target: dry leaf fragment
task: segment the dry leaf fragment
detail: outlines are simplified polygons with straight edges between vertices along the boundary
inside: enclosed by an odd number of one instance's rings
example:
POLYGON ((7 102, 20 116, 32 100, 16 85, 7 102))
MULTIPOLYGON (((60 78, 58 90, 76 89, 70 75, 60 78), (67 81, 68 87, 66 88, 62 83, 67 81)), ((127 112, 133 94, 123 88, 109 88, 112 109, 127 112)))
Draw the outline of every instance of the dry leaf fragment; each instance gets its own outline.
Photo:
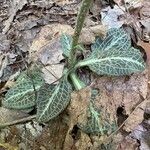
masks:
POLYGON ((101 25, 96 25, 94 26, 93 26, 85 28, 82 29, 80 37, 79 42, 83 44, 90 44, 94 43, 97 36, 99 37, 103 37, 107 34, 106 33, 107 28, 105 26, 101 25))
POLYGON ((84 150, 89 149, 93 147, 93 145, 89 136, 86 134, 82 132, 81 133, 80 138, 75 144, 76 149, 79 150, 84 150))
POLYGON ((0 78, 0 84, 2 81, 2 77, 4 73, 4 69, 7 67, 8 63, 8 57, 4 55, 1 55, 0 58, 0 76, 1 80, 0 78))
POLYGON ((136 140, 129 137, 126 137, 126 138, 122 140, 122 141, 118 146, 117 150, 137 150, 137 149, 139 145, 136 140))
POLYGON ((140 40, 139 40, 137 44, 138 45, 142 47, 145 51, 146 52, 147 60, 148 65, 150 65, 150 43, 148 42, 144 42, 140 40))
POLYGON ((21 111, 12 110, 1 107, 0 108, 0 128, 2 126, 3 128, 3 125, 7 124, 16 120, 23 119, 21 118, 27 117, 30 115, 21 111))
POLYGON ((134 111, 132 112, 134 113, 129 114, 129 117, 125 123, 124 127, 123 128, 125 131, 130 132, 131 131, 136 127, 142 122, 144 118, 143 119, 144 113, 144 111, 148 102, 148 100, 144 100, 139 106, 138 104, 138 108, 137 106, 134 111))
MULTIPOLYGON (((71 134, 70 134, 74 126, 78 124, 78 123, 82 123, 87 122, 87 112, 90 101, 91 93, 91 91, 89 87, 86 88, 76 92, 72 93, 72 97, 71 102, 67 110, 68 110, 70 120, 69 121, 69 127, 64 144, 64 150, 67 149, 71 149, 75 143, 73 138, 72 138, 71 134)), ((78 142, 77 146, 79 144, 78 142)))
POLYGON ((45 81, 50 84, 53 82, 54 82, 62 76, 63 68, 64 68, 64 64, 61 64, 60 61, 64 58, 62 55, 62 49, 60 41, 60 37, 62 33, 65 33, 70 35, 73 34, 73 29, 72 27, 68 25, 64 25, 60 24, 56 23, 58 24, 53 24, 44 26, 41 30, 37 38, 33 41, 29 51, 30 55, 30 60, 34 62, 40 62, 43 64, 42 73, 43 71, 45 81))
POLYGON ((63 24, 55 23, 53 24, 44 26, 41 30, 37 38, 33 41, 29 51, 30 55, 30 59, 33 61, 36 61, 40 52, 41 53, 42 49, 43 50, 42 48, 47 46, 49 44, 55 39, 59 38, 63 32, 64 33, 71 35, 73 34, 73 28, 71 26, 63 24))
POLYGON ((122 9, 120 9, 116 4, 113 9, 110 7, 110 6, 102 10, 101 14, 102 18, 102 24, 108 26, 108 28, 119 28, 124 24, 125 20, 121 20, 121 21, 118 19, 119 17, 125 14, 125 8, 120 6, 122 9))
POLYGON ((7 19, 5 23, 5 27, 4 27, 2 32, 3 34, 7 33, 8 29, 9 31, 10 26, 13 21, 15 16, 19 9, 20 11, 26 3, 27 5, 27 0, 22 0, 24 1, 18 0, 14 0, 12 1, 11 2, 11 8, 9 14, 10 12, 10 15, 8 19, 8 21, 7 19))

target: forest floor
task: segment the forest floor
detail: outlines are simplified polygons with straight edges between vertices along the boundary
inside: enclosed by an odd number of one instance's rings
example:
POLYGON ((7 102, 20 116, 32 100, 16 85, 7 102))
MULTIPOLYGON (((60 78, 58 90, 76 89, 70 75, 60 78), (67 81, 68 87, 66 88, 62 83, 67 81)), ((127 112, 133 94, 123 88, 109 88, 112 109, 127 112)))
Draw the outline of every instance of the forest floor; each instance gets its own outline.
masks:
MULTIPOLYGON (((132 45, 140 50, 147 65, 146 69, 140 73, 136 73, 130 76, 115 77, 99 76, 90 73, 86 70, 80 70, 82 77, 87 79, 89 84, 93 89, 97 89, 101 93, 94 98, 98 100, 96 105, 106 109, 102 111, 102 115, 110 126, 115 120, 118 127, 112 132, 111 130, 107 132, 107 135, 90 135, 83 132, 77 127, 77 123, 82 123, 85 116, 85 112, 87 108, 90 92, 89 86, 81 91, 72 93, 72 102, 62 114, 48 123, 40 124, 34 119, 7 127, 0 129, 0 150, 89 150, 98 150, 102 149, 113 150, 150 150, 150 65, 150 0, 124 0, 125 4, 120 0, 94 0, 91 6, 85 22, 83 31, 80 40, 88 49, 95 40, 96 36, 104 36, 109 28, 118 28, 123 27, 126 32, 130 35, 132 41, 132 45), (70 122, 68 125, 64 120, 66 112, 70 112, 69 116, 70 122)), ((82 0, 0 0, 0 103, 4 98, 7 91, 14 85, 19 74, 25 70, 28 70, 33 63, 37 60, 43 64, 42 70, 44 77, 46 83, 50 84, 62 76, 62 72, 64 65, 62 54, 59 50, 61 49, 60 44, 56 39, 61 36, 62 33, 73 34, 73 29, 75 26, 77 16, 82 0), (52 63, 57 65, 51 65, 52 63)), ((0 126, 9 122, 13 122, 19 119, 29 117, 35 112, 29 113, 11 110, 0 106, 0 126)), ((83 53, 85 57, 88 53, 88 50, 83 53)))

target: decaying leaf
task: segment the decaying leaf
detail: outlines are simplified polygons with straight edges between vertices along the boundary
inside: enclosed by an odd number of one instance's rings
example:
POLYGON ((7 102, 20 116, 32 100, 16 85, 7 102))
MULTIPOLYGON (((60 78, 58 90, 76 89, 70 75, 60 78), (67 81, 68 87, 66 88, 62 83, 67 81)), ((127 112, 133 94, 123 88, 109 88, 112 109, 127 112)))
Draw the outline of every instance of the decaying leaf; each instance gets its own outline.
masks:
MULTIPOLYGON (((57 39, 59 37, 64 33, 67 34, 73 34, 73 29, 72 27, 68 25, 64 25, 63 23, 63 25, 54 23, 54 24, 44 26, 41 30, 37 38, 33 41, 29 51, 30 55, 30 58, 35 61, 37 60, 40 53, 42 53, 42 48, 46 46, 47 44, 51 43, 51 40, 57 39)), ((50 51, 51 53, 51 50, 50 51)))
POLYGON ((3 150, 19 150, 19 148, 15 146, 10 145, 12 144, 6 143, 2 143, 4 144, 0 143, 0 149, 3 150))
MULTIPOLYGON (((127 79, 124 77, 114 78, 116 77, 111 78, 101 77, 102 78, 97 78, 92 87, 94 88, 98 88, 100 91, 100 95, 95 102, 95 104, 98 108, 102 107, 106 109, 108 114, 110 114, 109 119, 110 120, 118 120, 117 115, 116 116, 118 110, 122 109, 123 112, 119 112, 118 116, 119 115, 130 115, 137 105, 146 98, 148 90, 148 72, 146 71, 144 72, 139 74, 135 74, 130 77, 127 79)), ((143 110, 142 113, 140 116, 138 115, 139 118, 133 117, 130 121, 134 119, 135 119, 133 124, 132 125, 132 126, 136 126, 143 118, 143 110)), ((142 111, 141 110, 141 109, 138 109, 137 113, 142 111)), ((127 127, 130 128, 130 126, 127 127)))
POLYGON ((137 149, 139 145, 136 140, 128 137, 126 137, 126 138, 122 140, 122 141, 118 146, 117 150, 133 150, 137 149))
POLYGON ((137 106, 139 107, 136 107, 133 113, 129 114, 129 117, 125 123, 124 127, 123 128, 124 130, 128 132, 132 131, 136 127, 142 122, 144 118, 143 119, 144 113, 144 111, 148 102, 148 100, 143 101, 140 105, 137 106))
POLYGON ((140 40, 139 40, 137 44, 138 45, 142 47, 145 51, 146 53, 147 61, 148 67, 150 64, 150 43, 144 42, 140 40))
POLYGON ((14 121, 17 120, 21 119, 25 117, 28 117, 30 115, 21 111, 8 109, 3 107, 0 107, 0 128, 4 126, 5 124, 9 124, 9 123, 14 121))
MULTIPOLYGON (((93 147, 92 141, 91 140, 89 136, 83 132, 81 132, 80 138, 75 144, 75 148, 79 150, 92 149, 93 147)), ((64 150, 65 150, 65 149, 64 148, 64 150)))
POLYGON ((85 124, 87 121, 87 112, 90 101, 91 94, 90 89, 89 87, 86 88, 76 92, 73 92, 71 97, 71 102, 67 110, 69 115, 69 128, 66 136, 64 145, 64 149, 70 149, 70 148, 75 146, 74 140, 71 135, 70 133, 72 132, 74 126, 78 124, 78 123, 82 124, 81 123, 85 124))
POLYGON ((146 120, 144 121, 135 128, 134 127, 134 131, 133 129, 130 135, 130 137, 131 137, 139 141, 140 143, 139 149, 142 150, 149 150, 150 148, 150 139, 149 132, 150 134, 149 129, 149 125, 150 125, 148 120, 146 120))
POLYGON ((0 82, 1 84, 2 80, 1 80, 3 75, 5 67, 6 68, 8 64, 8 58, 6 56, 2 55, 0 57, 0 79, 1 77, 0 82))
POLYGON ((27 0, 22 1, 20 0, 15 0, 11 1, 11 9, 9 13, 10 13, 10 15, 8 19, 7 21, 6 19, 5 26, 3 29, 3 34, 7 33, 8 29, 9 30, 11 23, 12 23, 17 12, 22 9, 25 4, 27 4, 27 0))
POLYGON ((55 23, 55 24, 48 25, 43 27, 40 32, 37 38, 33 41, 29 51, 30 55, 30 60, 35 62, 39 61, 40 62, 44 65, 42 71, 44 75, 44 80, 45 78, 46 83, 50 84, 55 81, 62 76, 62 75, 64 64, 60 63, 60 61, 64 58, 62 55, 62 48, 60 40, 60 36, 63 34, 67 34, 69 35, 73 34, 73 29, 72 27, 68 25, 64 25, 58 24, 55 23))
POLYGON ((143 1, 144 0, 125 0, 126 5, 129 9, 134 8, 134 9, 137 8, 142 7, 143 1))
POLYGON ((81 34, 79 40, 80 43, 89 45, 90 44, 94 43, 97 36, 98 37, 103 37, 107 34, 106 33, 107 28, 105 26, 101 25, 96 25, 94 26, 86 27, 82 29, 81 34))
POLYGON ((102 18, 102 21, 103 25, 107 25, 109 29, 110 28, 119 28, 125 23, 125 19, 123 20, 119 20, 119 17, 123 15, 125 15, 125 8, 120 6, 122 8, 119 8, 116 4, 113 9, 109 6, 107 8, 103 9, 102 10, 101 14, 102 18))

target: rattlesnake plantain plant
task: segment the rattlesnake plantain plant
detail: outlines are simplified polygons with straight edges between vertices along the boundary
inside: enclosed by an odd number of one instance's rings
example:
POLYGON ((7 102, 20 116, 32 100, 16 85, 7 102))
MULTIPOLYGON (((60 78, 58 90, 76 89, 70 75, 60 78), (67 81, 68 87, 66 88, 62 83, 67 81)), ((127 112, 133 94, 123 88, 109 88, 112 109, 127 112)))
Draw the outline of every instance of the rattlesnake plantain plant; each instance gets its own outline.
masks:
MULTIPOLYGON (((24 110, 33 108, 33 107, 37 109, 36 119, 40 122, 46 122, 52 119, 57 116, 66 108, 70 101, 70 96, 73 89, 79 90, 86 86, 83 81, 80 80, 76 73, 78 68, 86 66, 94 73, 100 75, 116 76, 125 75, 129 75, 136 72, 140 72, 144 70, 145 64, 141 54, 139 50, 131 46, 130 38, 123 29, 117 29, 115 28, 108 30, 106 37, 103 39, 99 37, 91 47, 91 52, 88 57, 82 60, 78 60, 76 56, 79 49, 78 39, 82 28, 85 17, 90 5, 91 0, 83 0, 83 1, 78 17, 74 36, 72 37, 68 35, 63 34, 60 39, 62 46, 63 54, 68 63, 67 67, 64 70, 62 77, 57 85, 49 85, 45 84, 40 71, 34 70, 34 69, 30 71, 30 75, 26 72, 22 73, 22 75, 17 79, 16 83, 12 88, 8 90, 2 103, 7 108, 24 110)), ((92 102, 91 105, 91 114, 93 114, 97 117, 99 116, 94 109, 92 102)), ((88 131, 86 132, 90 132, 87 126, 88 131)))

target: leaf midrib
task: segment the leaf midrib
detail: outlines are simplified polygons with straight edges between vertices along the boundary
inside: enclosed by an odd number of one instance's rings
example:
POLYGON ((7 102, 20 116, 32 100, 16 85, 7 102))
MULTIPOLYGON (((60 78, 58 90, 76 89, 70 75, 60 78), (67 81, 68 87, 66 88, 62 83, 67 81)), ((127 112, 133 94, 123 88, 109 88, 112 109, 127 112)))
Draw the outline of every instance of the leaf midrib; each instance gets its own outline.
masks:
POLYGON ((85 66, 91 65, 95 63, 99 63, 105 61, 119 60, 124 61, 135 63, 140 66, 143 67, 145 66, 141 64, 143 63, 139 63, 139 62, 135 60, 130 58, 120 57, 110 57, 108 58, 103 58, 99 59, 95 58, 87 60, 84 60, 78 63, 75 67, 77 68, 85 66))
MULTIPOLYGON (((14 98, 21 96, 19 95, 24 95, 30 92, 33 92, 34 90, 34 88, 30 89, 29 89, 22 92, 21 93, 19 92, 16 94, 15 94, 9 98, 6 99, 6 101, 10 101, 12 99, 16 99, 14 98)), ((42 86, 38 86, 37 85, 36 90, 40 88, 42 86)))
POLYGON ((60 84, 54 91, 54 92, 51 96, 46 106, 40 116, 39 119, 39 121, 48 109, 53 100, 56 94, 57 96, 58 93, 60 88, 60 84))

